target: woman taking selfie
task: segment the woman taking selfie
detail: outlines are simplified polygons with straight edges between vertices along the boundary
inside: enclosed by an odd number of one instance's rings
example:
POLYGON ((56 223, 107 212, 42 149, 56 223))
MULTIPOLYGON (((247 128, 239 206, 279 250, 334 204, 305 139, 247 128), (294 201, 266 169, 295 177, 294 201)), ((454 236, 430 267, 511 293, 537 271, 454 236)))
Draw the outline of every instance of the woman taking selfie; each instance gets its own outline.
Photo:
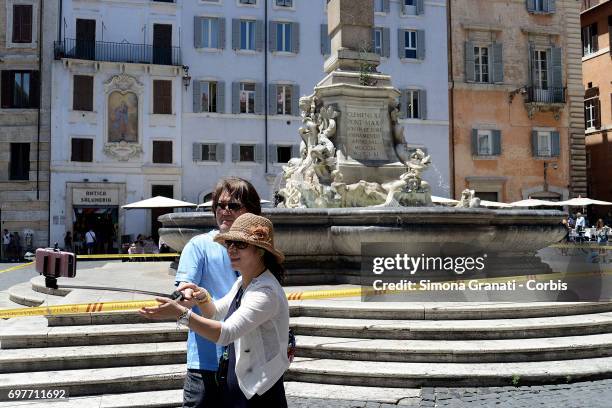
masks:
POLYGON ((282 264, 284 255, 274 247, 272 223, 266 218, 248 213, 236 218, 228 232, 217 235, 214 240, 226 246, 233 268, 240 272, 241 276, 226 296, 215 302, 210 302, 210 296, 206 290, 190 283, 182 283, 177 290, 193 289, 193 298, 178 302, 165 298, 157 298, 158 307, 144 308, 139 312, 148 318, 157 319, 176 317, 179 323, 187 326, 199 335, 224 347, 217 375, 225 407, 287 407, 282 376, 289 365, 287 346, 289 327, 289 311, 286 296, 280 284, 284 274, 282 264), (192 313, 190 308, 197 304, 203 316, 192 313))

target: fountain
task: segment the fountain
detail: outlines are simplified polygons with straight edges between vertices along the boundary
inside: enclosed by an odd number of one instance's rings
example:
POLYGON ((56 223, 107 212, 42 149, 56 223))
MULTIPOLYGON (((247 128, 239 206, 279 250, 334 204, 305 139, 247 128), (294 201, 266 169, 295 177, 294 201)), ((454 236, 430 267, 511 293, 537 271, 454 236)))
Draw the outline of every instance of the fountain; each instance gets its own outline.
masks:
MULTIPOLYGON (((556 211, 524 210, 495 210, 478 207, 478 201, 465 192, 461 203, 455 208, 434 207, 431 201, 431 188, 421 177, 431 163, 431 158, 405 141, 403 128, 398 121, 400 92, 391 86, 391 77, 377 71, 379 56, 368 51, 373 23, 373 0, 333 0, 328 3, 328 26, 333 51, 323 67, 327 75, 315 86, 313 94, 299 99, 303 125, 298 129, 301 140, 300 157, 294 158, 284 167, 283 176, 286 185, 278 192, 283 199, 278 208, 264 209, 264 215, 273 220, 280 247, 286 255, 289 283, 358 283, 363 243, 401 243, 413 245, 420 243, 468 243, 482 251, 499 254, 514 260, 534 260, 536 251, 562 239, 566 231, 560 223, 563 213, 556 211)), ((163 224, 160 234, 171 247, 178 251, 194 236, 217 226, 212 213, 181 213, 164 215, 159 219, 163 224)), ((524 261, 521 274, 549 272, 550 268, 539 261, 524 261)))

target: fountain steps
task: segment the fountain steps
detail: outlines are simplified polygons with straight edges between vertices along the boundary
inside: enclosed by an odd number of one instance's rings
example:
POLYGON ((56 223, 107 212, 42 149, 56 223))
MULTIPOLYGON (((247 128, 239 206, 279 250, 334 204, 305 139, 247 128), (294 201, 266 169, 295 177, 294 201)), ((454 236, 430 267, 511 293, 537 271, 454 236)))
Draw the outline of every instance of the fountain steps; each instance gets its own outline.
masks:
MULTIPOLYGON (((372 305, 355 301, 329 301, 291 302, 291 325, 297 333, 298 348, 296 359, 286 374, 286 381, 334 387, 377 387, 381 384, 403 390, 415 387, 453 385, 486 386, 580 381, 612 376, 612 305, 603 303, 545 304, 385 304, 372 305)), ((173 396, 158 406, 175 406, 179 403, 185 367, 185 330, 177 330, 175 322, 144 322, 133 313, 103 314, 55 317, 51 320, 33 318, 4 327, 0 339, 0 390, 51 386, 68 389, 71 397, 85 397, 97 401, 110 395, 140 395, 149 391, 173 396)))

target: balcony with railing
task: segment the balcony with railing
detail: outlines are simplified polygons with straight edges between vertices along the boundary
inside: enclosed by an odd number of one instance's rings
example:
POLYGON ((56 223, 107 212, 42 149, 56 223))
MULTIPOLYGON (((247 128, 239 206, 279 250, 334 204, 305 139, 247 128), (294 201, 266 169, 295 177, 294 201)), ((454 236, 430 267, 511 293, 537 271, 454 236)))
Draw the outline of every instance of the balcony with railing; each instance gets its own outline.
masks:
POLYGON ((533 87, 527 87, 527 103, 539 103, 550 104, 565 103, 565 88, 550 88, 544 89, 531 86, 533 87))
POLYGON ((64 39, 64 41, 55 41, 54 46, 54 51, 55 59, 69 58, 96 61, 119 62, 181 66, 182 65, 180 47, 155 47, 151 45, 122 42, 118 43, 114 42, 92 41, 88 40, 64 39))
POLYGON ((546 89, 531 86, 526 88, 525 103, 528 113, 530 119, 532 119, 535 112, 553 112, 556 120, 560 120, 560 113, 566 102, 566 88, 554 88, 550 87, 546 89))

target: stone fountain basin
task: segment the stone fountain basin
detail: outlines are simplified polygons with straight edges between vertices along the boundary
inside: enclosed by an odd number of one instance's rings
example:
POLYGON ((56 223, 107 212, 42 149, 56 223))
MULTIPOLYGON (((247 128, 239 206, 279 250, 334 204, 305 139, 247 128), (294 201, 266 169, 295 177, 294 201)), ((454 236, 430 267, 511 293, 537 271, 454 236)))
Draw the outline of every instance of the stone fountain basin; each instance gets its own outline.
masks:
MULTIPOLYGON (((433 207, 411 207, 407 208, 387 208, 263 209, 263 215, 271 219, 275 229, 275 243, 287 257, 286 265, 288 270, 305 270, 334 271, 335 276, 345 274, 357 277, 360 265, 362 243, 420 243, 424 242, 469 244, 486 252, 501 253, 515 257, 534 257, 537 251, 560 241, 567 233, 561 223, 563 213, 556 210, 531 210, 517 209, 505 210, 433 207)), ((169 246, 180 252, 191 238, 217 227, 212 212, 196 212, 191 213, 171 213, 159 217, 164 227, 159 230, 160 235, 169 246)))

